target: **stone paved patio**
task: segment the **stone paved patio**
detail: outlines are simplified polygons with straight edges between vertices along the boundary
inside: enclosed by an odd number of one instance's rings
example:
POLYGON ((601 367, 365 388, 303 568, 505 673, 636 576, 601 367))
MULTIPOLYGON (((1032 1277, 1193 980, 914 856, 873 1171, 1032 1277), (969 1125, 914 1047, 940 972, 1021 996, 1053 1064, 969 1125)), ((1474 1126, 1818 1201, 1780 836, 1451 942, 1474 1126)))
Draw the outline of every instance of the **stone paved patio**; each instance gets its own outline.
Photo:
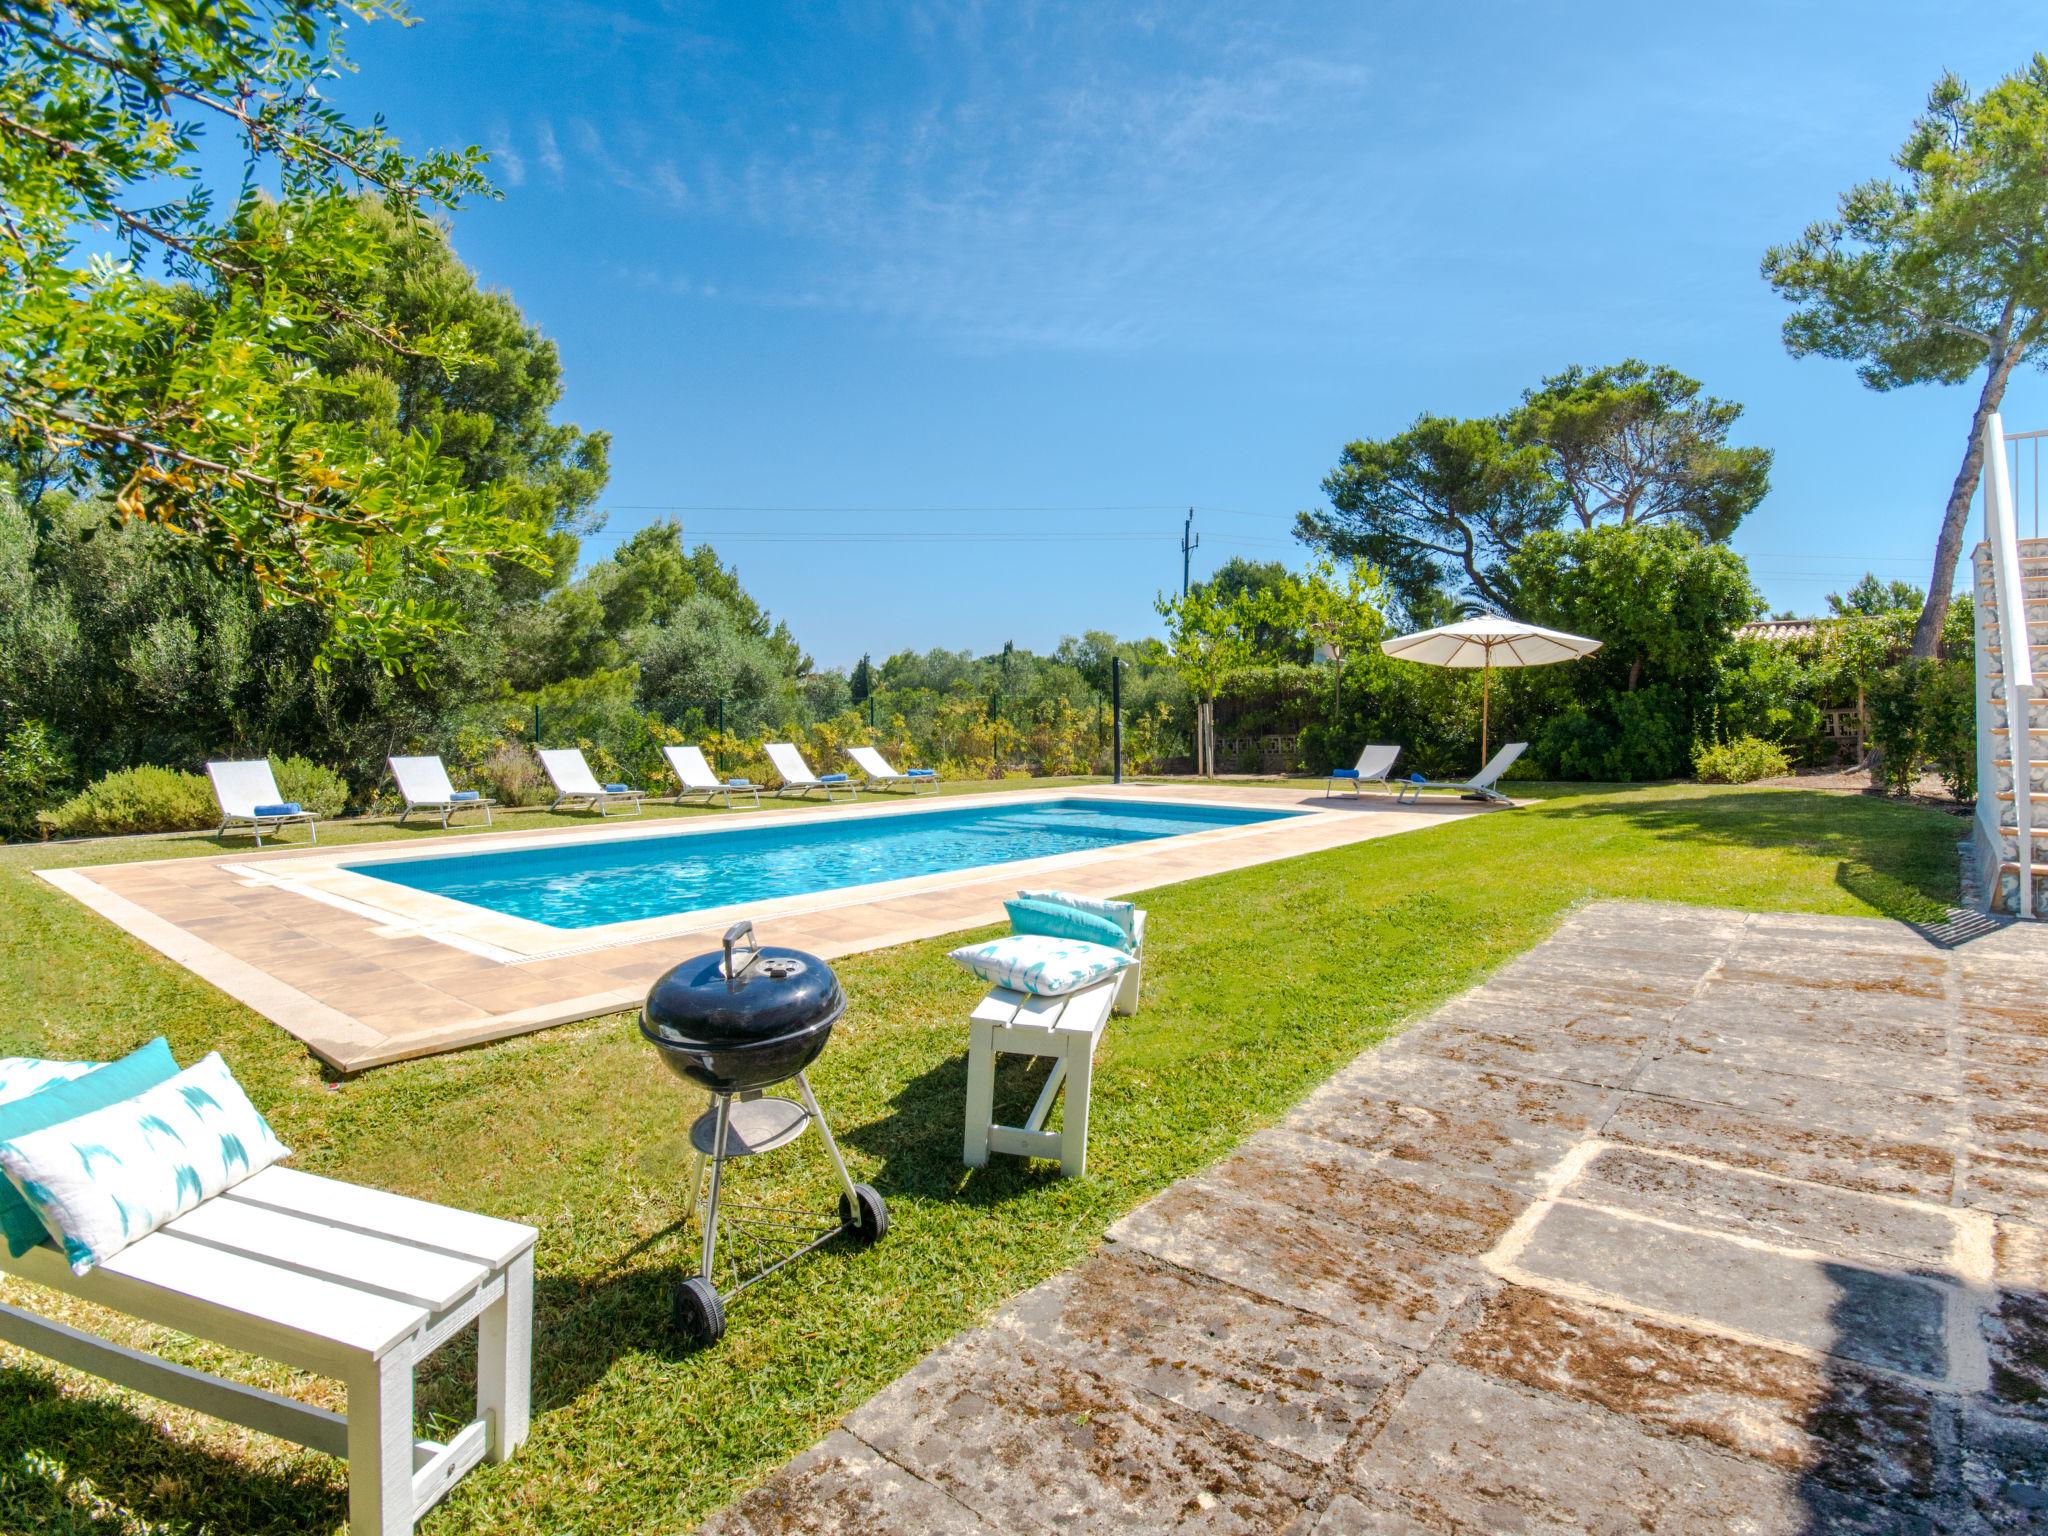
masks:
POLYGON ((1957 938, 1878 921, 1770 916, 1618 903, 1584 910, 1548 942, 1331 1080, 1279 1126, 1130 1214, 1095 1258, 1031 1291, 942 1348, 706 1529, 724 1536, 835 1532, 1299 1532, 1322 1536, 1475 1536, 1479 1533, 2002 1533, 2048 1529, 2048 933, 2016 927, 1957 938))

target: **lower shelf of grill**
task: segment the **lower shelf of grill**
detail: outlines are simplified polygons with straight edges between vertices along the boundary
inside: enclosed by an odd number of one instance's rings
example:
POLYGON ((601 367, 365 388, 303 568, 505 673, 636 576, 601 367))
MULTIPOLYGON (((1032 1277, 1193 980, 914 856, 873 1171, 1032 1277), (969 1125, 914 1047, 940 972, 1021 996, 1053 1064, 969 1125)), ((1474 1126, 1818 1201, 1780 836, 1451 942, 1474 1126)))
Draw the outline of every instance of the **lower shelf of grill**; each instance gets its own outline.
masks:
MULTIPOLYGON (((802 1135, 811 1117, 803 1104, 781 1097, 767 1096, 746 1100, 735 1099, 730 1106, 724 1155, 728 1158, 750 1156, 786 1146, 802 1135)), ((713 1156, 717 1143, 717 1110, 715 1105, 699 1116, 690 1129, 692 1147, 701 1155, 713 1156)))

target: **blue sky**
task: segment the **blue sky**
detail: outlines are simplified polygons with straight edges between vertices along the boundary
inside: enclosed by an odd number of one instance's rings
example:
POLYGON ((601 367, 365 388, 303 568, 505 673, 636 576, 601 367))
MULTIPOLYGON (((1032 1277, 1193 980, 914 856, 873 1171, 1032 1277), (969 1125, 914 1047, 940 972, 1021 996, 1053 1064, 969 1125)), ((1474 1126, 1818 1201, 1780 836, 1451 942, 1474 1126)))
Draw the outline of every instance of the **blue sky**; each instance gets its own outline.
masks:
MULTIPOLYGON (((1845 363, 1787 357, 1758 258, 1887 162, 1941 68, 1988 85, 2042 42, 2011 3, 1284 5, 587 4, 576 0, 417 0, 418 26, 357 28, 344 105, 381 110, 410 145, 484 144, 505 197, 455 215, 459 252, 562 347, 569 419, 614 434, 608 527, 588 553, 662 514, 714 545, 825 665, 909 647, 1049 647, 1065 632, 1155 630, 1154 594, 1178 583, 1183 509, 1197 507, 1197 576, 1231 554, 1301 561, 1288 529, 1348 439, 1396 432, 1417 414, 1501 410, 1546 372, 1633 355, 1677 366, 1748 408, 1740 436, 1778 451, 1773 493, 1736 537, 1773 606, 1810 611, 1866 568, 1922 583, 1974 396, 1960 387, 1869 392, 1845 363)), ((2007 395, 2008 428, 2048 427, 2048 384, 2030 372, 2007 395)))

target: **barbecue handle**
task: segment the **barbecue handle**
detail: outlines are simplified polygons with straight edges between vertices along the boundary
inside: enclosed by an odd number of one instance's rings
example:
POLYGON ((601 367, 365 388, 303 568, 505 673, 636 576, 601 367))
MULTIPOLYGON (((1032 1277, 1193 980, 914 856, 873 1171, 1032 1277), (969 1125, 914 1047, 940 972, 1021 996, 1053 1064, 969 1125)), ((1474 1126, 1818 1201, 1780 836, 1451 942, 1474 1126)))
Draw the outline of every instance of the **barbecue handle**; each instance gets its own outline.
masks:
POLYGON ((760 950, 751 921, 743 919, 733 924, 724 934, 722 941, 725 959, 725 973, 729 979, 735 979, 757 960, 760 950), (744 936, 749 953, 745 963, 736 970, 733 961, 735 948, 744 936))

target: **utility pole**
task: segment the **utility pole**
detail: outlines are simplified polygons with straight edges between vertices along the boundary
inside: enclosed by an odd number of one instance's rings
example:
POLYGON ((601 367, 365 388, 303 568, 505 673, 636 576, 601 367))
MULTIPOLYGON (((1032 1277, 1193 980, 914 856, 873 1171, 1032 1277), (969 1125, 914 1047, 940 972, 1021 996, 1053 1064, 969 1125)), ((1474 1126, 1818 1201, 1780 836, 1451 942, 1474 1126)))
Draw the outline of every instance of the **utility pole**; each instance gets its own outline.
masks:
POLYGON ((1184 598, 1188 595, 1190 584, 1190 559, 1192 551, 1199 546, 1199 535, 1193 534, 1192 525, 1194 510, 1189 507, 1181 545, 1183 556, 1183 594, 1184 598))

